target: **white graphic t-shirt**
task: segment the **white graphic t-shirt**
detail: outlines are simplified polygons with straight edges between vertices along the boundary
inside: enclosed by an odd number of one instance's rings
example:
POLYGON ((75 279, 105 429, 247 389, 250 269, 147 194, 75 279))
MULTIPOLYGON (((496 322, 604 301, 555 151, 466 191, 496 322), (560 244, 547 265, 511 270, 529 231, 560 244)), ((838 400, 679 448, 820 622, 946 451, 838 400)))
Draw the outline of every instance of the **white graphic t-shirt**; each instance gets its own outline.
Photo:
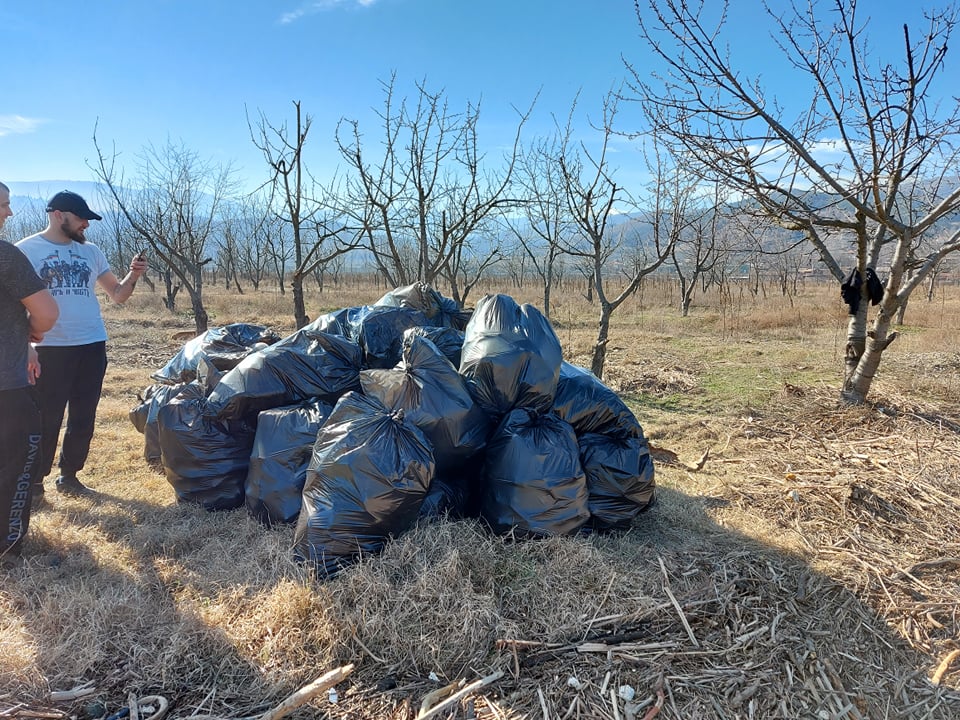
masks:
POLYGON ((38 234, 23 239, 15 245, 29 258, 36 271, 59 306, 59 317, 54 327, 46 333, 39 346, 73 346, 105 341, 107 337, 100 306, 95 290, 97 279, 110 269, 103 252, 95 245, 72 241, 68 244, 55 243, 38 234))

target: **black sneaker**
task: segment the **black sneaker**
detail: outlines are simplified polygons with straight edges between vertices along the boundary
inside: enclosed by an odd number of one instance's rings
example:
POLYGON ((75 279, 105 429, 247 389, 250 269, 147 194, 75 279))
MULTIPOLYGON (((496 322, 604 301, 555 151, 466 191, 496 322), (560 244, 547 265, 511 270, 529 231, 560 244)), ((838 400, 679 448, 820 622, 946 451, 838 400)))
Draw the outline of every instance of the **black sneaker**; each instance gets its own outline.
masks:
POLYGON ((56 481, 56 488, 59 493, 74 496, 83 496, 91 494, 91 490, 81 483, 75 475, 60 475, 56 481))

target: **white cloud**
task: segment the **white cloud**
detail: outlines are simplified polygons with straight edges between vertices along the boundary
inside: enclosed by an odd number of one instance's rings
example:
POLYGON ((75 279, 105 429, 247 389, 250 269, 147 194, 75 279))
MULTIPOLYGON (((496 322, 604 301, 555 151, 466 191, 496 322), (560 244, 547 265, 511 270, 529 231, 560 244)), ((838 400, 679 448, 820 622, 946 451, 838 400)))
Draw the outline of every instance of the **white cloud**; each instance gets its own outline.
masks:
POLYGON ((282 14, 279 20, 280 24, 289 24, 297 21, 306 16, 333 9, 352 6, 368 7, 375 4, 378 0, 314 0, 304 3, 298 8, 289 12, 282 14))
POLYGON ((0 137, 16 134, 26 134, 34 132, 39 126, 46 122, 45 120, 36 118, 30 118, 18 115, 0 115, 0 137))

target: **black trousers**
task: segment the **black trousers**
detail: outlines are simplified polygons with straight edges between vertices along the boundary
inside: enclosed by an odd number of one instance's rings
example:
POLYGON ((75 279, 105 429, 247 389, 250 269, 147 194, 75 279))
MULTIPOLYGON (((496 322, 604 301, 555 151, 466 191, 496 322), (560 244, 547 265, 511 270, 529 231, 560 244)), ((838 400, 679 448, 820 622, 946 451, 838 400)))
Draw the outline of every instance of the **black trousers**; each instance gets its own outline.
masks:
POLYGON ((41 419, 33 388, 26 387, 17 389, 0 391, 0 555, 18 552, 21 540, 26 534, 29 526, 32 488, 35 479, 39 479, 41 419))
POLYGON ((36 384, 42 421, 42 460, 38 482, 51 472, 61 427, 66 411, 67 421, 58 465, 62 474, 75 474, 83 468, 87 459, 94 430, 97 409, 107 365, 106 347, 104 342, 78 346, 37 348, 41 372, 36 384))

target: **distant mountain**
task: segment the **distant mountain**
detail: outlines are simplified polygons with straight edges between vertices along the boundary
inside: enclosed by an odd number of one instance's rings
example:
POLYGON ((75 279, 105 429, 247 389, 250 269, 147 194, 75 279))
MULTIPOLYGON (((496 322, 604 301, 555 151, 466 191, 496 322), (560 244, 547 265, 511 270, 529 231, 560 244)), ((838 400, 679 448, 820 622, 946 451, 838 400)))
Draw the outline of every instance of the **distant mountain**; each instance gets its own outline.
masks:
POLYGON ((61 180, 23 181, 12 181, 0 178, 10 189, 12 197, 35 199, 46 201, 56 193, 62 190, 69 190, 80 194, 92 205, 99 196, 102 185, 96 182, 90 181, 61 180))

